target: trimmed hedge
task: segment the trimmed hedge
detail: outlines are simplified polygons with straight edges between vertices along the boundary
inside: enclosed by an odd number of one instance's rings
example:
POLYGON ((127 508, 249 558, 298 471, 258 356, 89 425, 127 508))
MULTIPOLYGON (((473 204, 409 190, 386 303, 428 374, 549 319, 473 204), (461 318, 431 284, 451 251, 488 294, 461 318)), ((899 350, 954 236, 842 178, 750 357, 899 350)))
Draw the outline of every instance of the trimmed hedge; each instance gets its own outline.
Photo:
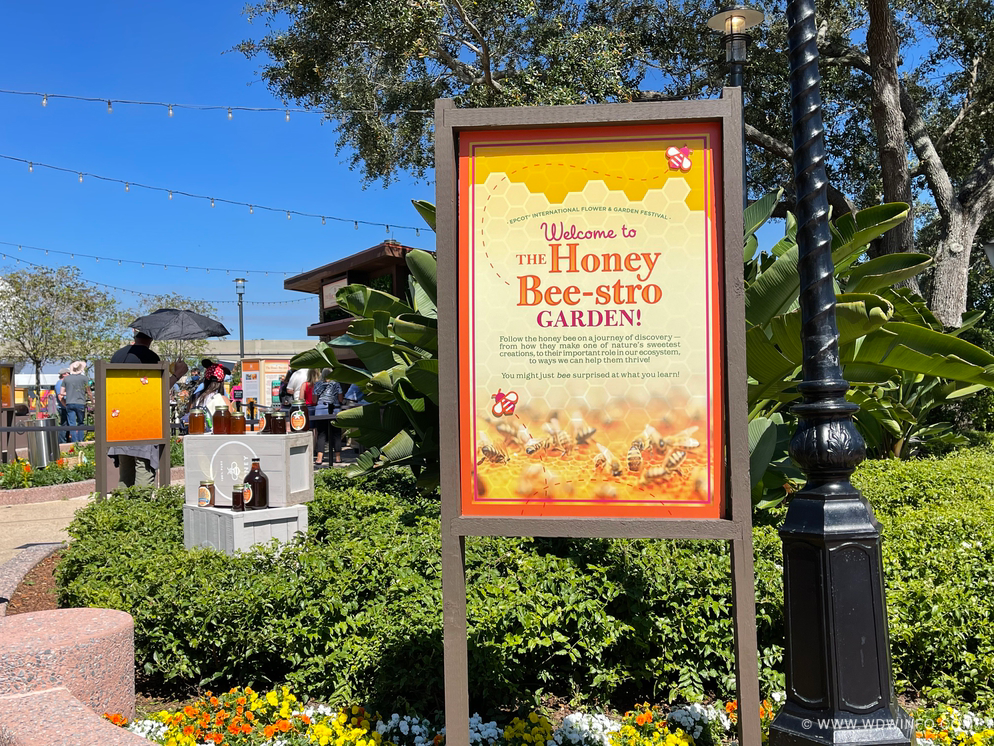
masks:
MULTIPOLYGON (((207 550, 183 551, 180 491, 163 489, 155 501, 113 498, 82 510, 70 528, 73 541, 58 570, 60 604, 119 607, 136 617, 136 660, 149 688, 178 695, 196 687, 290 683, 297 692, 336 703, 359 700, 385 710, 430 712, 442 707, 441 577, 438 502, 419 498, 413 480, 401 472, 358 483, 346 482, 339 472, 328 470, 321 475, 310 511, 311 535, 284 548, 273 545, 230 557, 207 550)), ((467 540, 471 699, 479 711, 529 700, 539 692, 604 703, 733 693, 732 636, 728 551, 722 542, 480 538, 467 540)), ((992 705, 994 521, 987 498, 994 487, 994 451, 987 446, 924 462, 867 462, 857 480, 878 510, 885 531, 884 556, 894 661, 900 687, 981 706, 992 705)), ((781 549, 776 529, 783 515, 769 517, 755 529, 758 628, 764 691, 783 687, 781 549)))

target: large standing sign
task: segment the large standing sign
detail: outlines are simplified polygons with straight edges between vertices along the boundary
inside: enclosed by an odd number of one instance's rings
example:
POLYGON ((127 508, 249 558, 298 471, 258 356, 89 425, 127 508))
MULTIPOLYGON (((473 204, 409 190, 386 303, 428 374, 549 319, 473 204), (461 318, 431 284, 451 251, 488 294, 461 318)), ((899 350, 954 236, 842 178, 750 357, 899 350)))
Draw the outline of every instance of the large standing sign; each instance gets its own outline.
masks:
POLYGON ((440 386, 443 579, 447 734, 450 744, 468 743, 468 668, 464 555, 466 535, 721 539, 731 543, 736 670, 740 714, 740 744, 758 746, 760 739, 746 405, 745 326, 742 287, 742 129, 740 92, 727 88, 721 100, 622 105, 459 110, 446 100, 435 105, 440 386))
POLYGON ((145 364, 120 364, 97 360, 95 372, 95 409, 94 413, 96 466, 95 475, 97 493, 102 496, 109 491, 107 449, 111 446, 127 446, 154 445, 160 449, 159 468, 156 475, 159 486, 168 485, 170 481, 169 371, 167 363, 145 364))
POLYGON ((718 200, 721 129, 715 121, 685 123, 470 132, 459 137, 460 305, 461 365, 460 411, 463 513, 467 515, 721 517, 723 506, 723 421, 718 200))

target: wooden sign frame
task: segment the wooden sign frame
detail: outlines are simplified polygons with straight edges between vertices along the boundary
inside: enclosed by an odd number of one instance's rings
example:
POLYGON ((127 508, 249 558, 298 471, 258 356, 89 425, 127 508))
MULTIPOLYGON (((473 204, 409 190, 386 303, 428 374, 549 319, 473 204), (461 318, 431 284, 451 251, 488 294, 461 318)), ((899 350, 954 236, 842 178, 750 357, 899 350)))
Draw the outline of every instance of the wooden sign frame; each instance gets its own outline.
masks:
POLYGON ((609 538, 706 539, 730 541, 736 682, 739 707, 739 742, 745 746, 761 745, 747 418, 747 376, 742 261, 742 105, 740 88, 725 89, 720 100, 579 106, 457 110, 451 100, 437 100, 435 110, 439 357, 439 404, 451 425, 440 430, 445 709, 448 739, 451 744, 469 744, 469 715, 466 604, 465 537, 469 536, 547 536, 609 538), (715 310, 722 337, 717 353, 723 372, 720 418, 712 424, 721 433, 722 480, 713 488, 721 510, 709 518, 695 518, 669 513, 667 517, 655 517, 643 510, 616 515, 522 511, 492 515, 466 512, 474 495, 467 495, 466 440, 472 437, 463 410, 470 397, 462 363, 470 344, 461 320, 468 289, 460 242, 469 232, 460 219, 460 139, 494 131, 513 139, 522 131, 649 127, 675 123, 690 126, 710 125, 717 134, 715 170, 717 175, 718 303, 715 310))
MULTIPOLYGON (((6 362, 0 362, 0 425, 7 428, 11 428, 14 421, 15 364, 6 362), (4 379, 6 383, 6 394, 2 391, 4 379)), ((0 440, 2 444, 0 458, 4 464, 8 462, 11 437, 14 434, 9 431, 0 433, 0 440)))
POLYGON ((157 484, 161 487, 170 484, 170 447, 171 431, 169 419, 169 402, 170 384, 169 364, 164 362, 148 364, 138 363, 112 363, 97 359, 95 369, 95 407, 94 412, 95 434, 95 478, 98 497, 108 494, 108 447, 115 446, 155 445, 160 447, 159 467, 156 473, 157 484), (154 397, 155 401, 137 402, 138 407, 151 407, 150 411, 126 413, 133 417, 141 417, 143 426, 152 430, 148 437, 124 438, 115 435, 111 427, 114 403, 111 399, 115 392, 109 392, 108 373, 113 374, 117 370, 131 373, 128 378, 135 377, 140 379, 156 377, 161 391, 161 397, 154 397), (147 373, 147 376, 134 376, 138 373, 147 373))

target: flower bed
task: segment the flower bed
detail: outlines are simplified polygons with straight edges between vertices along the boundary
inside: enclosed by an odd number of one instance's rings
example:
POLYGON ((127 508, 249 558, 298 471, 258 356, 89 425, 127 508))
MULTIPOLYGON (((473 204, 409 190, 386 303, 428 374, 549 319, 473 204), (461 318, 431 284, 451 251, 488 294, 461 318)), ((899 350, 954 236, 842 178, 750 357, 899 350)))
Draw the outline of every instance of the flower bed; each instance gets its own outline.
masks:
MULTIPOLYGON (((387 746, 442 746, 446 730, 424 717, 394 714, 386 720, 356 704, 335 710, 324 705, 304 707, 287 687, 261 694, 246 686, 216 696, 210 693, 177 711, 161 711, 148 718, 129 722, 118 714, 104 714, 105 719, 155 743, 170 746, 259 746, 266 743, 281 746, 387 746)), ((733 740, 737 718, 736 702, 695 704, 664 708, 643 703, 619 718, 597 713, 571 713, 557 727, 538 711, 514 718, 503 728, 475 713, 470 719, 470 743, 482 746, 716 746, 733 740)), ((917 741, 925 746, 991 746, 994 742, 994 718, 943 706, 909 713, 915 718, 917 741)), ((773 704, 765 699, 760 708, 763 742, 767 741, 774 714, 773 704)), ((776 704, 784 703, 783 692, 771 695, 776 704)))

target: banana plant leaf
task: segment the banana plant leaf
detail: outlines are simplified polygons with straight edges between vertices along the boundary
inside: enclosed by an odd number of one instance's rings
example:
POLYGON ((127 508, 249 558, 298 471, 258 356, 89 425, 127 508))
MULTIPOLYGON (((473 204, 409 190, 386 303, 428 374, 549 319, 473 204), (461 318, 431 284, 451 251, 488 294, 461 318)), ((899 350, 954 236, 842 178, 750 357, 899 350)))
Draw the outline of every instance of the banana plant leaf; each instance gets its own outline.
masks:
POLYGON ((836 273, 842 272, 858 259, 868 244, 905 220, 910 209, 906 203, 895 202, 878 205, 844 215, 834 222, 832 250, 836 273))
POLYGON ((426 252, 419 250, 415 250, 408 253, 406 261, 411 274, 431 301, 433 308, 437 303, 437 263, 434 257, 426 252))
POLYGON ((405 313, 413 313, 413 309, 392 295, 360 284, 352 284, 339 289, 336 294, 336 298, 340 307, 358 317, 371 318, 376 311, 383 311, 393 317, 405 313))
POLYGON ((412 385, 425 395, 438 407, 439 401, 439 363, 437 359, 417 361, 408 368, 407 375, 412 385))
POLYGON ((412 200, 412 204, 416 210, 429 226, 433 232, 436 230, 436 209, 435 205, 424 200, 412 200))
POLYGON ((763 478, 765 472, 773 457, 778 440, 776 424, 770 419, 763 417, 758 417, 748 422, 748 438, 750 454, 750 475, 751 489, 755 488, 763 478))
POLYGON ((754 234, 771 216, 783 193, 782 188, 768 193, 759 199, 749 204, 743 212, 745 248, 744 255, 744 262, 752 259, 758 247, 758 241, 754 234))
POLYGON ((982 349, 957 338, 927 328, 904 322, 889 322, 865 338, 855 351, 855 358, 842 361, 868 365, 878 365, 900 370, 964 382, 994 386, 994 356, 982 349))
POLYGON ((925 301, 907 288, 890 288, 881 290, 878 294, 892 304, 895 308, 894 321, 903 321, 932 329, 936 331, 943 331, 943 326, 926 306, 925 301))
MULTIPOLYGON (((787 312, 798 297, 800 282, 798 273, 799 247, 793 246, 783 253, 748 286, 745 292, 746 318, 749 324, 763 326, 776 316, 787 312)), ((905 203, 892 203, 872 207, 854 214, 850 213, 840 218, 833 234, 832 254, 836 268, 846 267, 858 258, 868 243, 905 219, 909 209, 905 203)))
POLYGON ((926 255, 915 253, 896 253, 878 257, 855 267, 848 273, 847 292, 854 293, 868 293, 889 287, 915 276, 934 263, 933 259, 926 255))
POLYGON ((409 343, 418 349, 432 353, 437 353, 438 345, 437 320, 415 314, 407 314, 392 320, 392 331, 395 336, 409 343))
POLYGON ((361 433, 364 446, 369 447, 380 447, 388 442, 401 430, 407 425, 406 419, 398 410, 390 408, 382 408, 377 405, 366 405, 345 410, 339 413, 334 421, 337 426, 350 431, 350 434, 361 433))

